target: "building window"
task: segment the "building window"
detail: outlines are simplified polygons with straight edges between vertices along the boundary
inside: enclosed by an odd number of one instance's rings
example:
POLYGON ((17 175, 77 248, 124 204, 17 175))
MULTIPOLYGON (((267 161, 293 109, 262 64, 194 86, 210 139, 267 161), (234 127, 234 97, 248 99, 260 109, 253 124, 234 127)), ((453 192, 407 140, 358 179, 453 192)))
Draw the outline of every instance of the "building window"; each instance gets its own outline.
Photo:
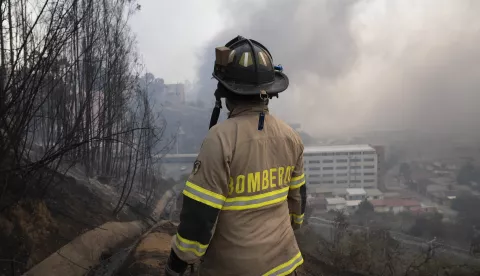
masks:
POLYGON ((345 152, 338 152, 334 154, 338 156, 344 156, 349 154, 345 152))
POLYGON ((346 163, 349 161, 346 159, 337 159, 336 162, 339 163, 346 163))
POLYGON ((318 160, 309 160, 309 164, 317 164, 321 162, 318 160))
POLYGON ((332 184, 335 182, 332 180, 324 180, 326 181, 321 181, 321 184, 332 184))
POLYGON ((363 153, 361 152, 351 152, 348 154, 353 155, 360 155, 363 153))
POLYGON ((323 177, 332 177, 335 175, 333 174, 323 174, 323 177))
POLYGON ((321 184, 321 182, 319 181, 309 181, 309 184, 321 184))
POLYGON ((322 175, 318 174, 312 174, 308 177, 312 177, 312 178, 316 177, 320 177, 322 175))
POLYGON ((322 163, 333 163, 333 160, 323 160, 322 163))
POLYGON ((304 156, 315 157, 321 156, 323 154, 319 153, 304 153, 304 156))
POLYGON ((362 153, 365 155, 373 155, 376 153, 373 151, 366 151, 362 153))
POLYGON ((320 155, 325 156, 332 156, 335 154, 333 153, 323 153, 320 155))
POLYGON ((357 172, 354 172, 349 174, 352 176, 361 176, 361 173, 357 172))
POLYGON ((352 180, 349 182, 354 183, 361 183, 361 180, 352 180))
POLYGON ((367 162, 373 162, 374 160, 374 158, 364 158, 364 161, 367 162))
POLYGON ((350 166, 351 169, 361 169, 361 166, 350 166))
POLYGON ((339 184, 345 184, 349 182, 345 180, 344 180, 337 180, 336 183, 339 184))
POLYGON ((376 181, 372 179, 371 179, 365 179, 364 182, 367 183, 372 183, 376 181))
POLYGON ((355 158, 350 160, 352 161, 350 162, 361 162, 361 159, 355 158))
POLYGON ((348 173, 337 173, 337 177, 344 177, 348 176, 348 173))
POLYGON ((366 165, 362 167, 365 169, 373 169, 376 167, 372 165, 366 165))
POLYGON ((373 172, 366 172, 365 171, 364 176, 373 176, 376 174, 373 172))
POLYGON ((320 169, 320 167, 310 167, 309 170, 312 171, 319 171, 320 169))
POLYGON ((345 170, 349 167, 345 166, 337 166, 336 169, 339 170, 345 170))
POLYGON ((333 170, 333 167, 324 167, 323 170, 333 170))

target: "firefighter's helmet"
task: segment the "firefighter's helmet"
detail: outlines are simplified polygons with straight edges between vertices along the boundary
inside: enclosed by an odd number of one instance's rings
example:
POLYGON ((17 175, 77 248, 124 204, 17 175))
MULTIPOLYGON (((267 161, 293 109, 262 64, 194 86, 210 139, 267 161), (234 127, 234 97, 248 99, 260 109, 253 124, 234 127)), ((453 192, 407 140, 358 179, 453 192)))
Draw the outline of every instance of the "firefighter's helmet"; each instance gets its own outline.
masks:
POLYGON ((265 92, 270 96, 275 95, 286 90, 289 84, 288 77, 282 72, 283 68, 280 66, 275 66, 271 55, 267 48, 257 41, 245 38, 241 36, 240 35, 228 42, 225 46, 216 48, 216 58, 213 75, 228 91, 240 95, 260 95, 261 91, 265 92))

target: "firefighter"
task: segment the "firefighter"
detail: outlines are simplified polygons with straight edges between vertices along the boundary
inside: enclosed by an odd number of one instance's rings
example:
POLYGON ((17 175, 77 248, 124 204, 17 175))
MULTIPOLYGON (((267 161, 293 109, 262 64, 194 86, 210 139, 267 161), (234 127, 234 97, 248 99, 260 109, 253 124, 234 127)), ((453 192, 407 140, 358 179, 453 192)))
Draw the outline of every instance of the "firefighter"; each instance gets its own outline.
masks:
POLYGON ((172 240, 172 247, 165 271, 166 275, 183 275, 190 265, 199 262, 198 275, 222 276, 227 275, 249 276, 266 275, 291 275, 304 262, 293 231, 301 226, 305 210, 306 198, 305 176, 303 170, 303 144, 298 134, 284 122, 269 114, 268 101, 288 88, 289 80, 279 66, 274 66, 271 54, 264 46, 256 41, 237 36, 223 47, 217 47, 213 76, 218 82, 215 96, 217 101, 213 112, 209 131, 203 143, 183 192, 184 196, 177 233, 172 240), (216 125, 221 106, 221 98, 225 98, 229 115, 227 120, 216 125))

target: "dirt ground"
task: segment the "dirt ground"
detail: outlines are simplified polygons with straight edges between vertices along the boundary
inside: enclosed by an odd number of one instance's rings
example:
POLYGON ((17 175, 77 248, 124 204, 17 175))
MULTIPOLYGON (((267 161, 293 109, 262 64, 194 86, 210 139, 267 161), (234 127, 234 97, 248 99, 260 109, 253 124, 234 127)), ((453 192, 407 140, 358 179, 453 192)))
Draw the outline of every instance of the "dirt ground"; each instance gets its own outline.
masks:
POLYGON ((113 221, 130 221, 143 219, 126 206, 115 218, 112 214, 117 198, 116 191, 107 185, 103 185, 97 181, 90 183, 73 178, 69 178, 61 185, 56 185, 44 198, 28 198, 0 212, 0 275, 19 275, 38 263, 81 234, 98 227, 106 222, 113 221))
MULTIPOLYGON (((138 245, 132 252, 122 267, 119 276, 142 275, 163 275, 164 268, 170 252, 172 236, 176 233, 176 226, 168 221, 167 223, 160 225, 152 230, 138 245)), ((191 274, 187 272, 186 276, 191 274)))

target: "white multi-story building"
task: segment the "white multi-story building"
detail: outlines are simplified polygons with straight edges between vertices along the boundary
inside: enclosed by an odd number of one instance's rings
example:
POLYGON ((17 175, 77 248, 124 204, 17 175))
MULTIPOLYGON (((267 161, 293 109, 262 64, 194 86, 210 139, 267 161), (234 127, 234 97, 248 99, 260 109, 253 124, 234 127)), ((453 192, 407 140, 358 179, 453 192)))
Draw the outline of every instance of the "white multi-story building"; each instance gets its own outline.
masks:
POLYGON ((377 155, 375 149, 368 145, 333 145, 331 146, 306 147, 304 151, 304 167, 307 183, 310 187, 341 188, 377 188, 377 155))

